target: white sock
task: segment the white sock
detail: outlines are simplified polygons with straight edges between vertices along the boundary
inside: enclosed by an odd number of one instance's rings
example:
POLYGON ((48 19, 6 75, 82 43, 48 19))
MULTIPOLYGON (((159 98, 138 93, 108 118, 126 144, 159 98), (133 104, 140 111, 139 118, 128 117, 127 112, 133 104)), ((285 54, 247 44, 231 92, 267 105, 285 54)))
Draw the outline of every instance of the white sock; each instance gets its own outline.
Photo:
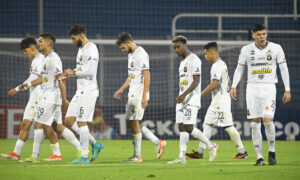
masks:
POLYGON ((210 141, 200 130, 195 127, 194 127, 191 133, 191 135, 207 145, 208 149, 210 149, 214 146, 213 145, 210 141))
POLYGON ((139 134, 133 134, 133 138, 134 152, 134 156, 141 157, 141 145, 142 137, 142 133, 137 133, 139 134))
POLYGON ((76 148, 78 152, 81 152, 82 148, 81 149, 81 145, 80 143, 73 133, 74 132, 72 132, 67 128, 65 126, 63 133, 62 131, 61 135, 76 148))
POLYGON ((143 133, 144 137, 150 140, 155 144, 159 143, 159 139, 154 135, 152 131, 151 131, 145 126, 144 125, 141 129, 142 133, 143 133))
POLYGON ((268 141, 269 147, 269 151, 271 152, 275 152, 275 137, 276 133, 275 126, 273 122, 268 122, 270 123, 264 123, 265 129, 265 133, 268 141))
POLYGON ((89 134, 90 136, 89 131, 87 124, 86 126, 83 126, 79 128, 80 141, 82 149, 81 156, 84 158, 88 158, 89 148, 88 150, 89 146, 89 134))
POLYGON ((60 156, 61 155, 59 147, 59 143, 58 142, 55 144, 50 144, 50 148, 52 149, 54 155, 60 156))
POLYGON ((235 145, 239 153, 243 154, 244 152, 245 154, 245 149, 242 143, 240 135, 234 126, 231 126, 225 129, 229 135, 232 141, 235 145))
POLYGON ((262 140, 261 127, 261 123, 251 122, 252 134, 252 141, 257 155, 257 159, 263 158, 262 153, 262 140))
POLYGON ((32 157, 37 158, 39 158, 40 148, 44 138, 44 130, 42 129, 34 129, 34 137, 33 150, 32 157))
MULTIPOLYGON (((204 123, 203 126, 203 134, 210 140, 211 138, 213 127, 208 125, 204 123)), ((206 148, 206 144, 200 141, 198 151, 198 153, 203 154, 204 154, 204 152, 206 148)))
POLYGON ((17 141, 13 152, 18 155, 20 155, 23 147, 25 143, 25 142, 19 139, 17 141))
MULTIPOLYGON (((79 130, 79 128, 76 122, 70 127, 76 132, 78 132, 76 133, 80 135, 79 130)), ((96 141, 94 137, 90 134, 89 137, 89 143, 93 145, 94 143, 95 145, 96 141)))
POLYGON ((179 143, 180 147, 180 151, 179 156, 181 158, 185 158, 185 154, 187 149, 187 145, 189 140, 189 133, 185 132, 180 132, 180 145, 179 143))

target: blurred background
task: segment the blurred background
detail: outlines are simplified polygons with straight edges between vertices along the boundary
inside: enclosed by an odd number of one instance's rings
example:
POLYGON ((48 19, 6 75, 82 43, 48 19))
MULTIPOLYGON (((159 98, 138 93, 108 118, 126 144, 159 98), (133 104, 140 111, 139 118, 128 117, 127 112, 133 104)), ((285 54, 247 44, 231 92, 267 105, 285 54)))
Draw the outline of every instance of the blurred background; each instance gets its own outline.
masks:
MULTIPOLYGON (((57 42, 54 48, 61 58, 63 65, 63 69, 75 67, 75 58, 78 50, 71 42, 68 36, 68 31, 73 24, 81 23, 86 27, 89 40, 97 44, 100 55, 100 60, 98 70, 98 81, 100 92, 97 102, 93 122, 90 127, 96 138, 103 139, 109 139, 130 138, 130 133, 126 128, 125 119, 125 105, 127 101, 126 91, 120 101, 113 99, 113 94, 127 78, 127 55, 121 52, 115 43, 118 34, 125 31, 131 33, 137 43, 145 48, 150 58, 151 81, 149 106, 145 113, 142 123, 147 126, 160 138, 171 139, 178 138, 179 133, 175 121, 175 99, 178 94, 178 70, 180 61, 173 49, 171 41, 172 37, 180 34, 187 37, 189 49, 200 57, 202 61, 202 90, 210 83, 210 70, 211 64, 204 59, 203 46, 210 41, 217 41, 219 45, 220 55, 227 64, 231 81, 236 67, 239 53, 242 46, 252 41, 250 30, 254 23, 265 23, 268 30, 268 39, 273 42, 281 44, 284 50, 289 68, 292 100, 289 104, 282 104, 282 98, 284 86, 278 69, 279 82, 277 86, 277 107, 274 120, 277 131, 277 139, 284 139, 288 136, 293 136, 299 139, 300 125, 300 27, 299 17, 300 0, 255 0, 249 1, 227 0, 220 1, 202 0, 122 0, 25 0, 0 0, 0 60, 1 64, 0 79, 0 138, 17 138, 25 106, 28 99, 28 92, 20 92, 13 98, 8 97, 7 92, 23 82, 29 75, 30 62, 25 57, 19 47, 20 40, 28 35, 37 38, 41 32, 50 32, 56 35, 57 42)), ((238 87, 238 101, 232 103, 232 109, 234 121, 243 139, 251 139, 250 123, 246 118, 246 103, 245 99, 246 83, 246 71, 238 87)), ((203 120, 211 99, 210 95, 201 99, 202 106, 198 114, 198 127, 202 129, 203 120)), ((76 90, 76 79, 70 79, 67 83, 67 94, 70 101, 76 90)), ((229 139, 228 135, 220 128, 215 128, 213 139, 229 139)))

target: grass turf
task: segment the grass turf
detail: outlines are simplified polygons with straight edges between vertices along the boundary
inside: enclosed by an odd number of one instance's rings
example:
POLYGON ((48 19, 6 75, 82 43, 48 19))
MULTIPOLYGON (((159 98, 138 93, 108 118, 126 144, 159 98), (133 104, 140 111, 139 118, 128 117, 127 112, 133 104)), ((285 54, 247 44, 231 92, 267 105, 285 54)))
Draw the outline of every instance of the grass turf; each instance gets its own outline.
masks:
MULTIPOLYGON (((177 179, 181 180, 194 179, 237 179, 241 180, 246 179, 264 180, 271 179, 300 179, 300 157, 298 154, 300 146, 300 142, 276 141, 276 147, 278 164, 274 166, 267 165, 258 167, 253 165, 257 159, 251 141, 243 141, 249 155, 249 159, 237 160, 230 159, 237 153, 232 141, 213 141, 219 144, 218 158, 211 164, 208 160, 208 151, 206 151, 204 159, 187 159, 187 165, 167 165, 167 161, 172 160, 178 156, 179 150, 179 144, 178 140, 168 140, 166 151, 161 160, 157 160, 153 144, 149 141, 143 139, 142 146, 143 163, 123 163, 122 161, 132 155, 133 149, 131 141, 127 140, 105 140, 101 141, 105 146, 97 160, 88 165, 70 165, 67 163, 76 158, 76 151, 74 147, 65 140, 59 140, 61 152, 63 155, 63 160, 58 162, 50 162, 42 161, 42 159, 49 157, 51 153, 49 141, 45 140, 41 148, 40 163, 22 163, 6 159, 0 157, 0 179, 6 180, 19 179, 17 180, 30 179, 32 180, 37 179, 49 180, 64 179, 82 179, 86 180, 91 179, 124 179, 128 180, 151 179, 177 179)), ((0 140, 0 153, 7 153, 13 150, 16 140, 0 140)), ((28 140, 25 145, 20 158, 23 159, 30 156, 32 151, 32 140, 28 140)), ((188 145, 188 152, 198 147, 198 141, 191 140, 188 145)), ((265 140, 263 145, 265 162, 267 163, 268 159, 268 146, 265 140)))

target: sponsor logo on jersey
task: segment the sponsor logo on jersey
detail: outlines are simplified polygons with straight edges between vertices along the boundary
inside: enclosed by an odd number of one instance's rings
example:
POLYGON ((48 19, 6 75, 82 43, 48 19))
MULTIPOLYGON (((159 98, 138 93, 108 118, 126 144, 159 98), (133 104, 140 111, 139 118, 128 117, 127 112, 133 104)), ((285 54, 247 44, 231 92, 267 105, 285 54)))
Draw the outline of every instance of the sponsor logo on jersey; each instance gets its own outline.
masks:
POLYGON ((271 54, 268 54, 267 56, 267 60, 270 60, 268 61, 272 60, 272 58, 271 54))
POLYGON ((264 69, 256 70, 252 70, 252 74, 267 74, 272 73, 272 69, 266 68, 262 68, 264 69))
POLYGON ((42 82, 48 82, 48 78, 43 77, 42 80, 42 82))
POLYGON ((135 75, 134 74, 130 74, 127 76, 131 79, 134 79, 135 77, 135 75))
POLYGON ((185 65, 184 70, 184 72, 187 72, 187 67, 185 65))
POLYGON ((131 65, 129 66, 133 67, 134 66, 134 62, 131 62, 131 65))
POLYGON ((268 63, 252 63, 251 66, 263 66, 268 65, 268 63))
POLYGON ((182 80, 184 81, 180 81, 179 84, 180 86, 187 85, 188 85, 188 81, 186 80, 182 80))
POLYGON ((253 51, 252 49, 250 52, 251 55, 254 55, 255 53, 254 49, 253 51))
POLYGON ((265 60, 265 57, 261 57, 259 58, 257 59, 259 60, 265 60))
POLYGON ((79 68, 77 68, 76 71, 82 71, 81 67, 79 68))
POLYGON ((252 55, 251 60, 255 60, 255 56, 254 58, 252 55))

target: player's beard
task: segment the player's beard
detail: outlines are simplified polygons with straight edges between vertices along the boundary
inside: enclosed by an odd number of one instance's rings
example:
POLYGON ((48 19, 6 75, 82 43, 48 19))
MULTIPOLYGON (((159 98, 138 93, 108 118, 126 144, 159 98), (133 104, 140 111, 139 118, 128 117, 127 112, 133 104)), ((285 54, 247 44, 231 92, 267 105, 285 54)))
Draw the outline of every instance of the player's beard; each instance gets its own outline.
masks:
POLYGON ((132 53, 132 48, 130 46, 128 49, 128 54, 132 53))
POLYGON ((79 39, 76 44, 76 45, 78 48, 82 47, 82 41, 79 39))

